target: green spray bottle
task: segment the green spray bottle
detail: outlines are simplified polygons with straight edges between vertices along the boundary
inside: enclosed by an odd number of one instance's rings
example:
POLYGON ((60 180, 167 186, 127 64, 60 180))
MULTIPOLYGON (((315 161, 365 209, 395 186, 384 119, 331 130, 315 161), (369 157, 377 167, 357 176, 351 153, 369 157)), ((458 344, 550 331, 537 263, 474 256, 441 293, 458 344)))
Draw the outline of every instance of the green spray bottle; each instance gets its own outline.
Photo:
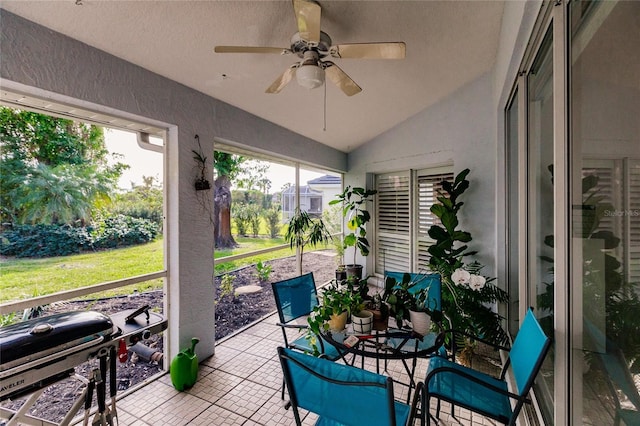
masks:
POLYGON ((180 352, 175 356, 170 365, 170 375, 172 383, 175 389, 182 391, 186 388, 192 387, 196 382, 198 374, 198 359, 195 353, 195 347, 199 340, 199 339, 195 337, 191 339, 191 347, 180 352))

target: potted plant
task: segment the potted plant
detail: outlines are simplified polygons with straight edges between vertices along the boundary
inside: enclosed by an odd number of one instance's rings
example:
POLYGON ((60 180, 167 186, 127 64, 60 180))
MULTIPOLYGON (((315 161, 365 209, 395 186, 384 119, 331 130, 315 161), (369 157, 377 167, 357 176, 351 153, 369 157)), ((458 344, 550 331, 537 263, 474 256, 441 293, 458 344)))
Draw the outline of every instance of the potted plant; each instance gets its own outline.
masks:
POLYGON ((351 314, 353 332, 360 334, 369 334, 373 327, 373 323, 374 319, 372 311, 365 309, 358 311, 351 314))
POLYGON ((336 276, 336 280, 339 282, 344 282, 347 278, 346 267, 344 263, 344 251, 345 249, 342 240, 334 240, 334 244, 336 252, 336 261, 337 263, 335 272, 336 276))
POLYGON ((345 329, 348 316, 353 312, 358 312, 362 309, 363 303, 359 293, 355 293, 350 290, 348 286, 342 285, 336 281, 332 281, 328 286, 321 290, 320 299, 320 304, 316 306, 308 319, 309 326, 311 331, 316 334, 327 331, 340 332, 345 329))
POLYGON ((294 214, 289 221, 284 239, 290 244, 292 250, 294 246, 301 251, 298 261, 298 270, 301 275, 302 272, 302 259, 305 246, 310 245, 315 248, 319 243, 327 244, 332 238, 328 229, 321 218, 312 219, 306 211, 296 208, 294 214))
POLYGON ((389 307, 383 299, 383 297, 380 293, 376 293, 369 302, 367 309, 372 313, 373 317, 373 321, 372 328, 378 331, 385 331, 388 327, 389 311, 389 307))
POLYGON ((358 250, 362 256, 368 256, 370 249, 370 244, 366 237, 366 224, 370 221, 371 217, 369 213, 366 209, 366 204, 372 196, 376 194, 377 190, 369 190, 359 187, 353 187, 348 185, 341 194, 338 194, 336 199, 329 202, 330 205, 342 203, 343 207, 343 217, 347 219, 347 226, 350 232, 343 239, 344 248, 353 247, 353 263, 346 266, 348 276, 355 276, 359 279, 362 279, 362 265, 356 264, 356 257, 358 250))
POLYGON ((407 326, 406 321, 410 322, 413 329, 419 334, 424 335, 428 333, 431 327, 431 321, 432 317, 436 321, 440 320, 439 313, 431 309, 432 304, 429 298, 429 287, 418 290, 414 288, 421 280, 421 275, 405 273, 400 282, 392 277, 387 277, 385 281, 385 288, 383 297, 389 307, 390 315, 394 317, 399 328, 407 326))
POLYGON ((494 344, 503 345, 508 341, 508 335, 501 326, 502 317, 491 309, 493 303, 504 303, 508 301, 508 293, 492 284, 493 278, 487 278, 481 274, 482 265, 476 261, 465 261, 465 257, 474 255, 478 252, 469 250, 467 245, 472 239, 471 234, 459 229, 458 214, 463 204, 459 199, 470 185, 466 178, 470 169, 465 169, 456 176, 453 182, 443 181, 442 188, 437 197, 439 203, 432 205, 431 212, 439 219, 439 223, 431 226, 428 232, 434 243, 427 248, 430 255, 428 267, 431 271, 439 273, 442 279, 442 310, 454 329, 474 335, 481 335, 486 340, 494 344))

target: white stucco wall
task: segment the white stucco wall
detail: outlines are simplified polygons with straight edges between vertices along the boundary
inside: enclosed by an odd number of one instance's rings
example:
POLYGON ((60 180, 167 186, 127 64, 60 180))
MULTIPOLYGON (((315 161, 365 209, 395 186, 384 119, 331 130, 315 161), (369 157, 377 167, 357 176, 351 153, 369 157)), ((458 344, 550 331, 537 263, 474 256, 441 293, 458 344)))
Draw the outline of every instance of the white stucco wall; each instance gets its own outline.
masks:
MULTIPOLYGON (((313 141, 182 85, 0 9, 0 86, 23 87, 34 94, 55 99, 60 95, 94 106, 98 110, 120 111, 126 117, 132 114, 166 124, 169 131, 165 159, 168 222, 167 226, 168 278, 169 358, 188 345, 192 336, 200 338, 197 353, 201 360, 214 352, 213 232, 208 207, 213 194, 194 190, 194 167, 191 150, 198 148, 193 136, 198 133, 204 152, 212 152, 214 136, 330 170, 346 170, 346 154, 313 141)), ((211 179, 213 171, 207 170, 211 179)))
MULTIPOLYGON (((491 276, 495 253, 495 177, 496 157, 495 112, 492 107, 492 75, 485 74, 442 101, 419 113, 402 124, 376 138, 349 155, 349 173, 345 178, 345 184, 364 185, 364 175, 453 164, 454 174, 469 167, 470 188, 463 197, 465 205, 460 216, 462 229, 469 231, 473 237, 470 248, 479 250, 478 260, 487 265, 486 273, 491 276)), ((372 259, 366 259, 369 263, 367 273, 371 273, 372 259)))

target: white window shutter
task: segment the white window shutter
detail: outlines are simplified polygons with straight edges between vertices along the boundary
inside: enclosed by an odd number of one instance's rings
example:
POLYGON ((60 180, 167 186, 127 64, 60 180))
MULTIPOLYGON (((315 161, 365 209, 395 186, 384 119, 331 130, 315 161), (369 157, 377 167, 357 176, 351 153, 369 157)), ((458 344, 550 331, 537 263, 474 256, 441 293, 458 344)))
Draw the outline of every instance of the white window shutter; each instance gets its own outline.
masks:
POLYGON ((376 232, 376 272, 383 275, 385 270, 408 271, 411 267, 411 258, 410 183, 410 175, 408 171, 399 173, 376 175, 376 220, 377 227, 376 232))
POLYGON ((426 169, 413 173, 409 171, 376 175, 376 188, 378 192, 376 196, 376 273, 383 275, 385 271, 416 272, 423 271, 427 265, 428 257, 427 249, 432 242, 427 234, 430 226, 440 222, 430 211, 432 205, 437 202, 438 193, 442 188, 441 184, 443 180, 453 181, 453 173, 449 172, 450 168, 438 168, 436 169, 426 169))
POLYGON ((427 251, 429 246, 433 244, 433 240, 428 235, 429 228, 433 225, 440 224, 439 219, 431 213, 430 209, 432 205, 438 203, 437 199, 439 192, 442 192, 442 182, 445 180, 453 182, 454 177, 452 173, 427 174, 423 171, 416 177, 416 225, 415 223, 417 246, 416 260, 417 264, 413 271, 420 271, 425 269, 428 263, 429 255, 427 251))

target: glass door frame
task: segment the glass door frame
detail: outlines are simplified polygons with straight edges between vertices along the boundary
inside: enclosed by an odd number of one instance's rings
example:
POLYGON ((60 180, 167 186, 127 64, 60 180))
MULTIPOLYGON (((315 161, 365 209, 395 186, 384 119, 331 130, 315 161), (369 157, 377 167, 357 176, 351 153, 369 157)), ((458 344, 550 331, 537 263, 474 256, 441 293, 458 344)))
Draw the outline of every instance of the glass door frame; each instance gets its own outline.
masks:
MULTIPOLYGON (((570 389, 575 388, 571 372, 571 318, 574 318, 569 298, 572 285, 570 265, 570 224, 571 202, 569 196, 571 184, 569 141, 569 91, 568 82, 569 70, 568 41, 568 0, 555 0, 543 2, 528 45, 522 60, 512 93, 502 112, 507 113, 514 94, 518 92, 518 190, 521 195, 526 194, 529 187, 529 174, 527 169, 529 141, 528 102, 528 77, 535 59, 540 51, 546 32, 552 30, 553 106, 553 154, 554 176, 553 194, 554 210, 554 281, 559 284, 554 286, 554 361, 554 393, 553 424, 571 424, 571 413, 582 410, 573 404, 580 404, 580 397, 570 394, 570 389)), ((518 313, 521 319, 528 307, 534 305, 536 285, 529 280, 528 261, 530 249, 526 234, 530 218, 529 203, 525 196, 520 196, 518 202, 519 218, 517 223, 519 236, 518 258, 520 302, 518 313)), ((538 418, 543 419, 538 404, 534 402, 538 418)))

